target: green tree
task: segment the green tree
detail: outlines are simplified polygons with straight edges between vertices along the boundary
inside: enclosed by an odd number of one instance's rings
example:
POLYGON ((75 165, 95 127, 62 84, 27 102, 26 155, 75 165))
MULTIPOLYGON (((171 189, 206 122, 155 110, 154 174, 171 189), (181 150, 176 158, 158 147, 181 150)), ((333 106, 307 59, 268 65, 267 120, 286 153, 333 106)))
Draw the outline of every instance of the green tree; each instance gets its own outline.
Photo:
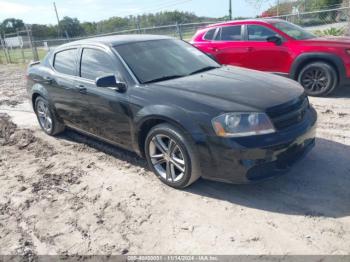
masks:
POLYGON ((97 33, 103 33, 122 30, 131 29, 135 29, 138 23, 141 28, 146 27, 153 27, 165 25, 172 25, 176 23, 188 23, 204 21, 216 21, 216 19, 205 17, 199 17, 194 14, 190 12, 170 11, 165 11, 152 14, 145 14, 137 16, 130 16, 122 18, 118 17, 113 17, 103 21, 97 22, 97 33))
MULTIPOLYGON (((142 27, 155 27, 165 25, 173 25, 176 23, 191 23, 205 21, 217 21, 218 19, 206 17, 200 17, 191 12, 171 11, 167 11, 165 12, 161 12, 150 14, 145 14, 137 16, 119 17, 113 17, 97 22, 85 22, 81 23, 77 18, 65 17, 60 21, 59 26, 60 36, 66 36, 66 31, 69 37, 74 37, 86 35, 91 35, 112 32, 137 28, 137 23, 142 27)), ((48 25, 32 24, 32 32, 34 37, 43 39, 53 37, 57 37, 58 30, 57 26, 48 25)), ((6 21, 7 26, 6 30, 7 33, 11 28, 11 32, 16 30, 12 28, 21 27, 14 21, 6 21)), ((0 24, 1 28, 5 22, 0 24)), ((0 32, 4 30, 0 28, 0 32)), ((24 27, 23 21, 22 23, 24 27)))
POLYGON ((129 20, 127 18, 115 17, 111 17, 111 18, 99 22, 99 28, 100 28, 102 32, 110 32, 119 30, 123 29, 127 29, 127 28, 129 24, 129 20))
POLYGON ((2 31, 5 33, 14 33, 18 30, 23 30, 25 26, 24 22, 22 20, 14 18, 7 18, 2 22, 0 26, 2 31))
POLYGON ((59 26, 62 33, 63 30, 63 34, 68 34, 69 37, 73 37, 80 36, 84 34, 84 30, 80 23, 80 21, 76 18, 72 18, 70 17, 66 16, 60 21, 59 26))
POLYGON ((33 37, 37 38, 41 38, 56 37, 57 35, 57 26, 47 25, 36 24, 32 24, 31 27, 33 37))
POLYGON ((98 34, 97 33, 97 24, 94 22, 83 22, 85 23, 81 23, 81 25, 85 34, 88 35, 98 34))
POLYGON ((337 5, 341 5, 343 1, 344 0, 324 0, 320 1, 324 3, 322 3, 324 7, 333 6, 333 7, 337 5))

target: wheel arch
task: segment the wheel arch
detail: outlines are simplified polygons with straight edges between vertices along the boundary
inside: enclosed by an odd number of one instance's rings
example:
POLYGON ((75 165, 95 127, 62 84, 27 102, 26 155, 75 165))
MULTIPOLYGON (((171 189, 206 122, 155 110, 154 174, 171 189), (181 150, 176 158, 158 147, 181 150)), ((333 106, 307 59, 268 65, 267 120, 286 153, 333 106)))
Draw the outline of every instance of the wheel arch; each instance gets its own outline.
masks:
POLYGON ((38 97, 42 97, 49 102, 50 102, 50 105, 53 112, 59 121, 63 123, 64 122, 62 118, 58 114, 53 102, 50 99, 50 97, 46 89, 42 86, 37 84, 33 86, 30 99, 31 99, 32 107, 35 113, 35 102, 38 97))
POLYGON ((338 81, 341 83, 346 77, 346 72, 344 64, 341 58, 338 56, 334 54, 326 53, 306 53, 298 56, 294 61, 291 68, 290 73, 290 77, 295 80, 297 80, 299 74, 303 67, 307 65, 308 64, 315 62, 323 62, 327 63, 333 67, 336 71, 338 77, 338 81))
POLYGON ((31 100, 33 108, 35 108, 35 100, 40 96, 48 100, 49 97, 48 94, 47 90, 42 86, 38 84, 35 84, 32 88, 31 96, 31 100))
POLYGON ((167 123, 174 126, 180 130, 194 142, 195 134, 200 134, 201 132, 199 127, 193 119, 190 119, 184 111, 175 107, 165 106, 153 106, 146 108, 137 114, 134 119, 134 124, 133 141, 135 151, 144 157, 144 145, 147 135, 151 129, 155 126, 163 123, 167 123))
POLYGON ((39 93, 36 92, 32 94, 32 98, 31 99, 32 103, 32 107, 35 108, 35 103, 36 99, 40 96, 43 96, 39 93))
POLYGON ((175 120, 168 117, 163 116, 159 115, 151 115, 142 120, 142 122, 138 124, 138 129, 136 134, 137 148, 139 153, 144 157, 145 155, 144 149, 145 145, 146 138, 150 130, 154 127, 160 124, 169 124, 177 128, 182 131, 186 134, 188 134, 188 132, 184 126, 182 124, 175 120))

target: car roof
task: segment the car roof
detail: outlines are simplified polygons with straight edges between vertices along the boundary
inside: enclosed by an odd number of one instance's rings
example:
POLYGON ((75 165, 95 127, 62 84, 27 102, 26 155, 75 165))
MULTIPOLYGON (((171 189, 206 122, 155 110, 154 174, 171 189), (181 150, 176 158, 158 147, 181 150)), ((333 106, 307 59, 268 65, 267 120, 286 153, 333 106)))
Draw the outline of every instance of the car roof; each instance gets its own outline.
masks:
POLYGON ((62 47, 68 47, 74 45, 95 44, 101 44, 111 46, 115 46, 119 45, 132 43, 136 42, 140 42, 157 40, 174 39, 174 38, 166 36, 155 35, 139 34, 134 34, 130 35, 121 35, 105 36, 89 38, 84 39, 75 41, 62 45, 62 47))
POLYGON ((258 19, 254 19, 236 20, 228 21, 220 23, 212 24, 204 28, 209 28, 226 25, 242 24, 249 23, 253 23, 268 24, 276 22, 286 22, 285 20, 273 18, 262 18, 258 19))

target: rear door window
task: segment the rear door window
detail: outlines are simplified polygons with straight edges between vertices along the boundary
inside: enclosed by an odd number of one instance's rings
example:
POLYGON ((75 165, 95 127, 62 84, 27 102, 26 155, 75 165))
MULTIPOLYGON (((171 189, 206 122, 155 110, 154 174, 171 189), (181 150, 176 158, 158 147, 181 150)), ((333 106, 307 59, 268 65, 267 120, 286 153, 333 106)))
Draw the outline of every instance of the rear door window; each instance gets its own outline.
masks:
POLYGON ((216 40, 227 41, 241 41, 242 39, 242 34, 241 25, 236 25, 238 26, 226 26, 221 28, 216 38, 216 40))
POLYGON ((80 76, 87 79, 94 80, 99 77, 108 75, 112 75, 116 73, 114 69, 114 65, 112 61, 112 60, 108 54, 101 50, 89 48, 84 48, 82 54, 81 63, 80 76))
POLYGON ((55 70, 60 73, 74 76, 76 73, 76 61, 77 49, 70 49, 62 51, 61 51, 55 54, 54 65, 55 70))
POLYGON ((213 40, 215 34, 216 28, 212 29, 209 29, 211 30, 207 31, 204 37, 205 40, 213 40))

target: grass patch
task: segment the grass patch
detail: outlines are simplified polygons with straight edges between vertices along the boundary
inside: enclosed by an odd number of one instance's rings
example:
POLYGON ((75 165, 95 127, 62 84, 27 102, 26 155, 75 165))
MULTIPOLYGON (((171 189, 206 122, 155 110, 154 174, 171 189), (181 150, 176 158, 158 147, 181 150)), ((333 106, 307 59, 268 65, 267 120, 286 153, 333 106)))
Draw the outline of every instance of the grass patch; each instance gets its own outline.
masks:
MULTIPOLYGON (((34 60, 34 56, 32 50, 33 49, 27 48, 25 49, 14 49, 10 50, 9 48, 8 52, 10 57, 10 63, 28 63, 33 60, 34 60)), ((44 49, 41 48, 36 50, 38 51, 39 60, 42 60, 46 54, 48 52, 44 49)), ((6 64, 7 60, 6 59, 4 50, 0 50, 0 64, 6 64)))

